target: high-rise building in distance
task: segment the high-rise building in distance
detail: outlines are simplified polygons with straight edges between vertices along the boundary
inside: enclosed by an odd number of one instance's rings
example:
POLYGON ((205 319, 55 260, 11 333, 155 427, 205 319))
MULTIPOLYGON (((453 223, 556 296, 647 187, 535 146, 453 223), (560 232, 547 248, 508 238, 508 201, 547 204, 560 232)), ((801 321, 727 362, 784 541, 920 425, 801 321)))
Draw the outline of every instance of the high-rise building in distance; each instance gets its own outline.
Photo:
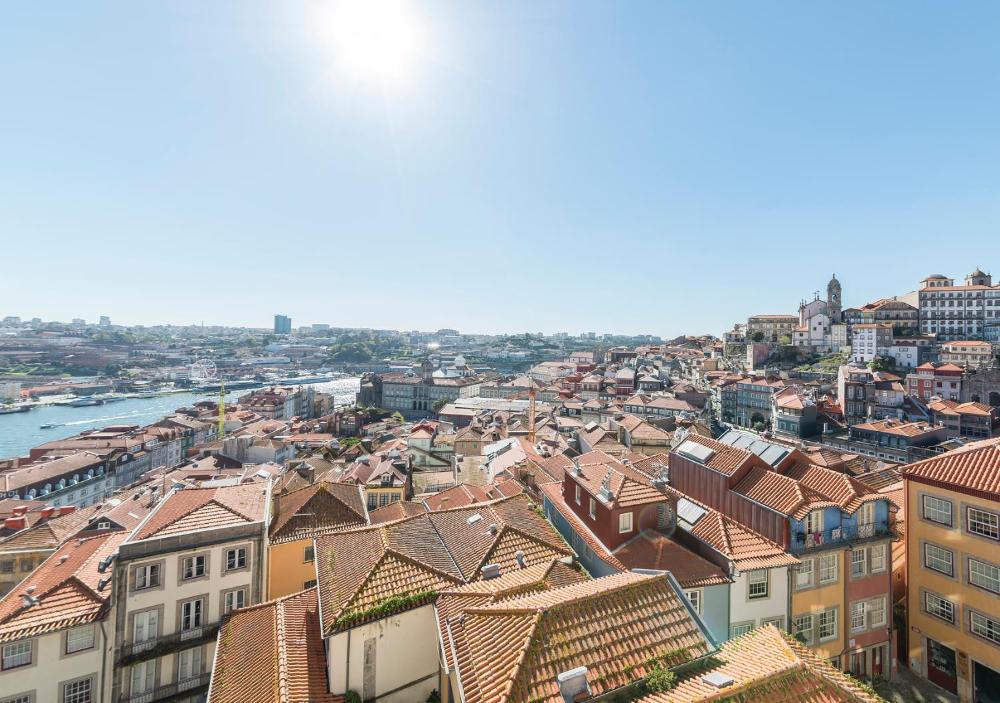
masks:
POLYGON ((274 317, 274 334, 291 334, 291 318, 285 315, 277 314, 274 317))

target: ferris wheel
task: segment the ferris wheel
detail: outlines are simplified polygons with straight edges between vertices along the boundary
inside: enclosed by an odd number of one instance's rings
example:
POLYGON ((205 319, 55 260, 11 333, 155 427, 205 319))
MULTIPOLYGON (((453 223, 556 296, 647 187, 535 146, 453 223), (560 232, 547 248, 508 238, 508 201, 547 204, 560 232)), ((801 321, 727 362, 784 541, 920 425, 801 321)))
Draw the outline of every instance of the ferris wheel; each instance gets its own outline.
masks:
POLYGON ((213 380, 217 378, 217 369, 215 363, 209 359, 199 359, 190 366, 189 375, 191 380, 213 380))

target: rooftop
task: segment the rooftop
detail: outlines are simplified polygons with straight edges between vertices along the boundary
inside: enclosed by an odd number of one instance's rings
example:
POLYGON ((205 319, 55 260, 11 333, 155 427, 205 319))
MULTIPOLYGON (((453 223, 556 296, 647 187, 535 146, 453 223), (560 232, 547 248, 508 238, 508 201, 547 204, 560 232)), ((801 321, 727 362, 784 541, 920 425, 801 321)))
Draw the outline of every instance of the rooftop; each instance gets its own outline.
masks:
POLYGON ((132 535, 129 541, 137 541, 155 537, 166 537, 200 530, 221 528, 263 521, 266 508, 266 489, 256 482, 242 485, 207 488, 187 488, 174 490, 162 501, 132 535))
POLYGON ((224 622, 220 631, 208 699, 212 703, 336 703, 344 698, 328 693, 324 643, 320 631, 317 592, 315 588, 265 603, 237 610, 224 622))
POLYGON ((904 478, 963 492, 982 494, 995 500, 1000 493, 1000 437, 970 443, 960 448, 903 467, 901 472, 904 478))

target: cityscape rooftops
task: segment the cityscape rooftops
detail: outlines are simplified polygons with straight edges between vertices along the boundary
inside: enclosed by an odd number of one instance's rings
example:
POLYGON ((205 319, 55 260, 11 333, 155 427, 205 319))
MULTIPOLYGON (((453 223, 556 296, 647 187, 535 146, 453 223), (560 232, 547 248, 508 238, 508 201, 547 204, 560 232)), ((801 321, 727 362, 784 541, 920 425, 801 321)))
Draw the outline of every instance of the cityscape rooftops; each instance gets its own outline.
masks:
POLYGON ((320 480, 315 484, 273 497, 273 514, 269 531, 271 543, 279 543, 313 537, 318 534, 367 525, 368 519, 365 501, 360 486, 320 480))

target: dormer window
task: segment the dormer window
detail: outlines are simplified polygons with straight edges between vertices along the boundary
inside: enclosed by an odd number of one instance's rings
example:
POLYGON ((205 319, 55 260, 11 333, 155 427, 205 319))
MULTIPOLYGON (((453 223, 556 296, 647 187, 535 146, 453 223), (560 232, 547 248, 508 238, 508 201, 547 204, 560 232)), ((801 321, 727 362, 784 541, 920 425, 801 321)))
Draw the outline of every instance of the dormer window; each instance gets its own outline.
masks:
POLYGON ((809 534, 823 533, 823 510, 812 510, 807 514, 805 521, 805 532, 809 534))
POLYGON ((627 512, 619 514, 619 534, 630 533, 633 529, 633 512, 627 512))

